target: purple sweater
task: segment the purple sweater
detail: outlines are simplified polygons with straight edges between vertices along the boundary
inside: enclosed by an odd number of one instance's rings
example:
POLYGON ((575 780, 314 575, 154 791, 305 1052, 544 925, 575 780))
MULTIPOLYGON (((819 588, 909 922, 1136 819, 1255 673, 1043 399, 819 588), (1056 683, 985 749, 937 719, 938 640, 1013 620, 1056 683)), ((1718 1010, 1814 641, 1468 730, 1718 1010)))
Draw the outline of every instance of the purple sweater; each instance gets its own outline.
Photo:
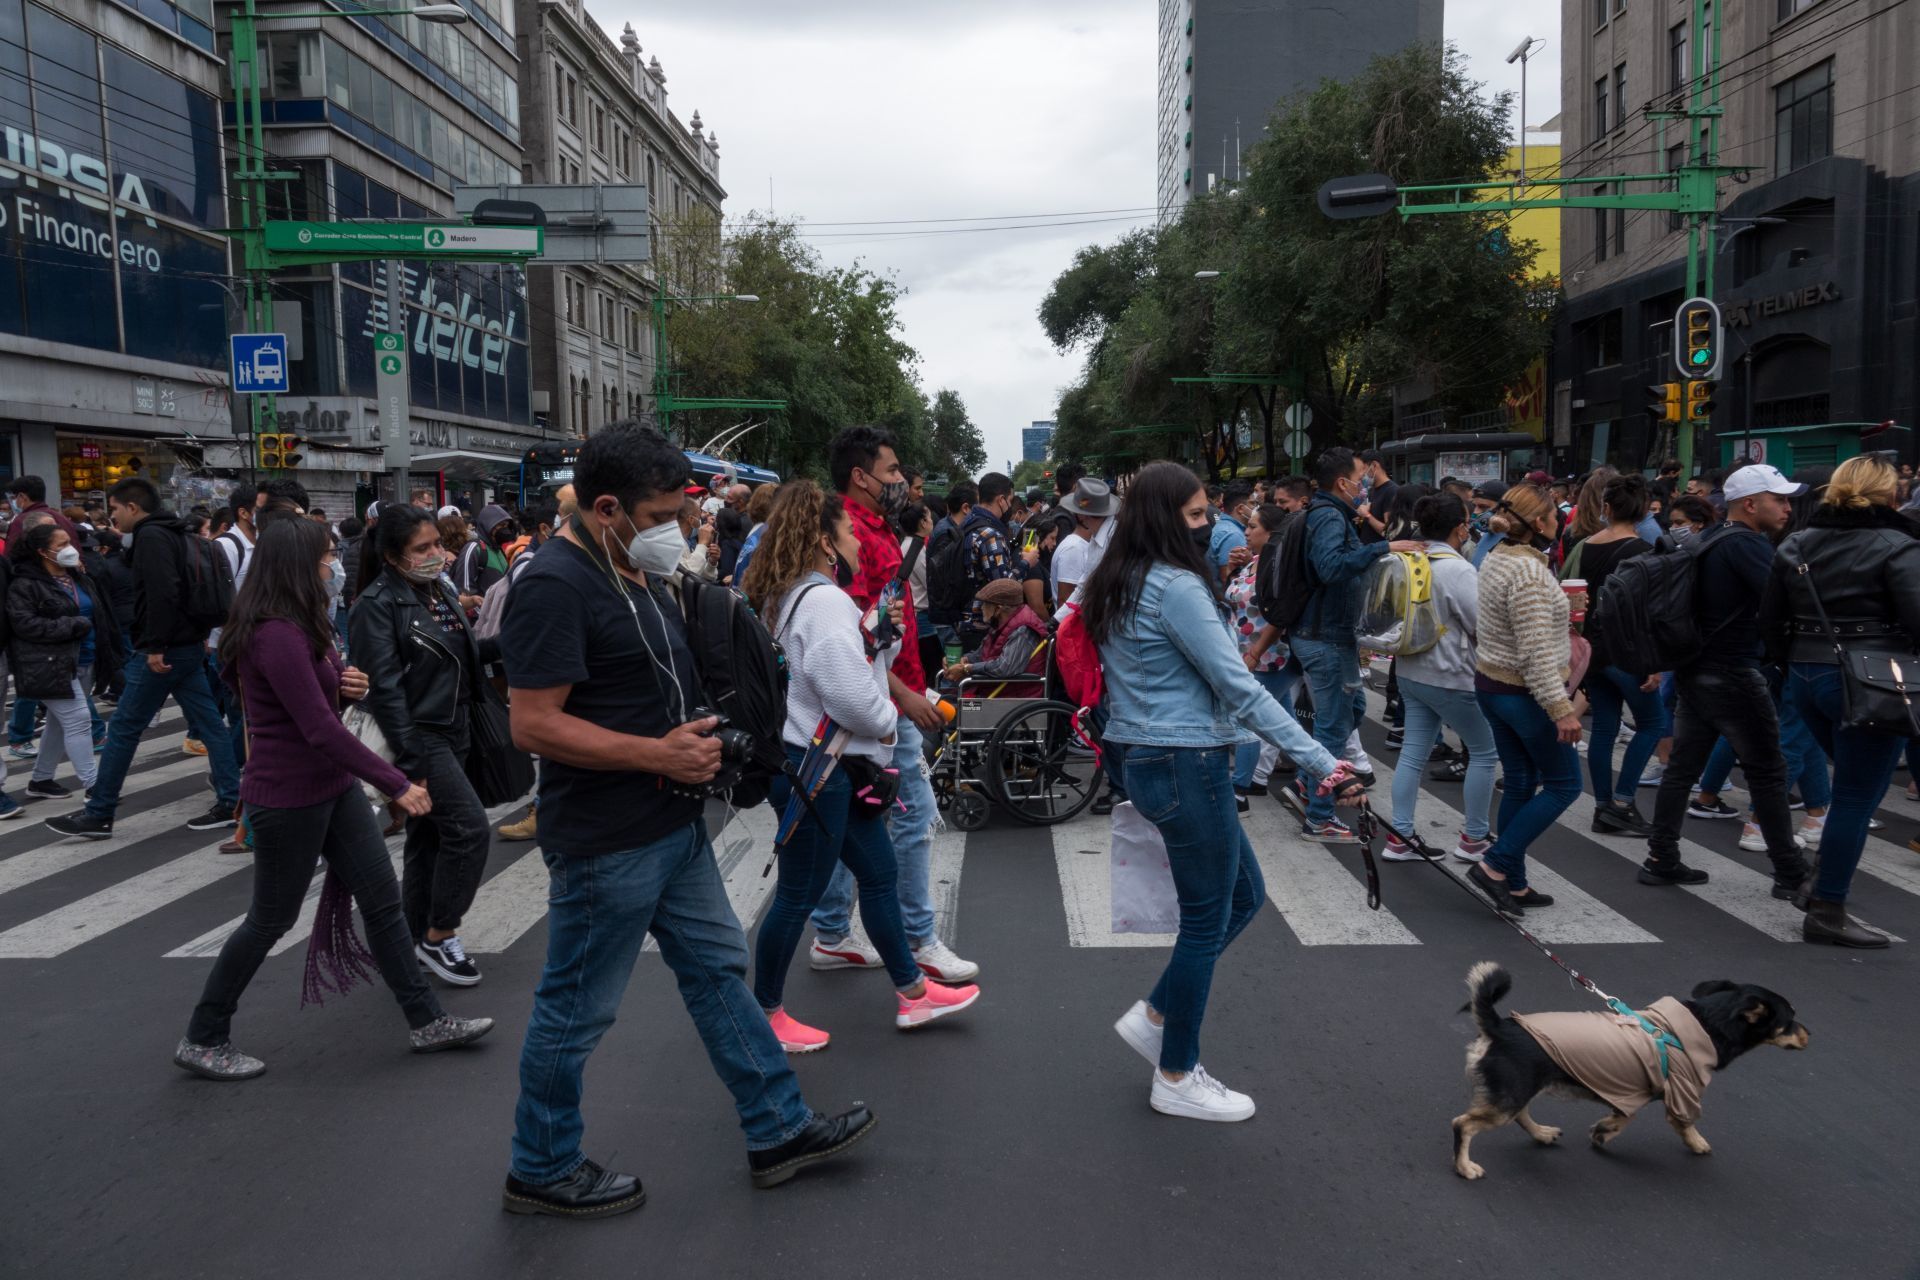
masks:
POLYGON ((341 659, 331 646, 323 658, 315 659, 307 636, 293 623, 275 619, 260 624, 249 649, 237 662, 249 740, 240 796, 245 803, 273 808, 300 808, 332 800, 353 786, 356 776, 387 796, 397 795, 409 785, 405 775, 362 745, 341 723, 338 712, 341 659))

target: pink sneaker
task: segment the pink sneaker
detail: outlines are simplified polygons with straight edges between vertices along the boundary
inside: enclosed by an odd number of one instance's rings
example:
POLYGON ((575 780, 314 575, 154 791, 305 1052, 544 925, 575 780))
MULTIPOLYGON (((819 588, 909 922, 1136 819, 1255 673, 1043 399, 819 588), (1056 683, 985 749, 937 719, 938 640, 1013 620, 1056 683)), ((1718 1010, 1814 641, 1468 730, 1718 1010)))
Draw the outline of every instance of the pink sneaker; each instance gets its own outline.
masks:
POLYGON ((978 985, 948 986, 927 980, 924 995, 913 999, 896 991, 898 1004, 896 1026, 903 1029, 911 1029, 962 1011, 977 1000, 979 993, 978 985))
POLYGON ((818 1051, 827 1047, 830 1042, 830 1033, 803 1024, 791 1017, 782 1007, 773 1011, 768 1015, 770 1024, 784 1051, 789 1054, 800 1054, 818 1051))

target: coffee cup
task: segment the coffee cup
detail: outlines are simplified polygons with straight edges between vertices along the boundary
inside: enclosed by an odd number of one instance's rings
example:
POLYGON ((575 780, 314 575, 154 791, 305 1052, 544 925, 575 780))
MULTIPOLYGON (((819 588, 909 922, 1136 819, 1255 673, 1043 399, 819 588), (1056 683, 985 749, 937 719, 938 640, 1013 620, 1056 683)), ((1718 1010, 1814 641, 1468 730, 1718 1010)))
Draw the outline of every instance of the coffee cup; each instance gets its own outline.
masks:
POLYGON ((1586 614, 1588 583, 1582 579, 1563 579, 1561 585, 1572 606, 1570 613, 1570 622, 1575 623, 1583 622, 1586 614))

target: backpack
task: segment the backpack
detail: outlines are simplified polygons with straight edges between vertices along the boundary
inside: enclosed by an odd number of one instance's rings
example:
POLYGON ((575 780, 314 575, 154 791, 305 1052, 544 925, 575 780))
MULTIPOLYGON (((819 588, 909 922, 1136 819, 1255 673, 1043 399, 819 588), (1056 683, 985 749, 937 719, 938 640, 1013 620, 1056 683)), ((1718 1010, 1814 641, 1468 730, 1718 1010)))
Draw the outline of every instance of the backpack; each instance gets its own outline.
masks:
POLYGON ((927 579, 930 608, 950 617, 956 617, 967 610, 972 599, 964 537, 959 529, 950 527, 934 537, 927 547, 927 579))
POLYGON ((1266 622, 1285 632, 1298 624, 1312 598, 1317 583, 1308 553, 1307 509, 1290 515, 1271 540, 1272 551, 1264 581, 1260 583, 1261 612, 1266 622))
POLYGON ((1587 628, 1599 627, 1608 663, 1641 678, 1691 665, 1704 653, 1713 633, 1702 634, 1697 616, 1697 588, 1699 561, 1706 548, 1726 530, 1724 525, 1681 548, 1663 536, 1648 554, 1634 556, 1618 563, 1606 580, 1604 593, 1589 609, 1587 628))
POLYGON ((1361 609, 1356 624, 1356 647, 1391 656, 1411 656, 1429 651, 1446 632, 1433 595, 1433 573, 1429 553, 1387 553, 1367 569, 1362 581, 1361 609))
POLYGON ((182 558, 181 613, 195 626, 211 629, 223 626, 227 620, 235 595, 233 570, 225 555, 213 541, 200 537, 182 535, 180 554, 182 558))
POLYGON ((767 799, 772 778, 783 773, 787 763, 782 739, 789 675, 784 652, 743 597, 728 587, 683 573, 679 577, 688 648, 693 654, 709 712, 725 718, 725 728, 741 732, 749 750, 745 762, 723 760, 721 772, 709 785, 716 792, 728 792, 731 804, 739 810, 756 806, 767 799))
POLYGON ((1087 630, 1081 609, 1075 608, 1063 612, 1054 634, 1053 657, 1067 698, 1077 709, 1097 707, 1104 694, 1104 672, 1099 652, 1087 630))
POLYGON ((236 584, 242 580, 247 572, 254 547, 245 542, 243 537, 229 529, 214 541, 229 543, 235 549, 235 563, 232 576, 236 584))

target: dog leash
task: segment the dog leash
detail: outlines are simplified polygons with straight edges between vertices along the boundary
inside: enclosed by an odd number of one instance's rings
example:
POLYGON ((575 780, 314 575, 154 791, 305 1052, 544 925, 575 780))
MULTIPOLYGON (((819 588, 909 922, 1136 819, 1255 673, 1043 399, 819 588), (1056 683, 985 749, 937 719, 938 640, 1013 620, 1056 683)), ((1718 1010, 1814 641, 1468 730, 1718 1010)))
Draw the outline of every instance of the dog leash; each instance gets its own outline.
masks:
POLYGON ((1373 846, 1379 833, 1377 819, 1370 805, 1363 796, 1357 809, 1354 828, 1360 843, 1367 883, 1367 904, 1371 910, 1379 911, 1381 904, 1381 883, 1373 846))
MULTIPOLYGON (((1682 1048, 1677 1038, 1623 1001, 1608 994, 1593 981, 1545 944, 1516 919, 1503 913, 1471 884, 1452 874, 1436 859, 1422 858, 1453 884, 1457 885, 1475 901, 1487 907, 1495 917, 1512 928, 1522 937, 1567 974, 1572 982, 1598 999, 1613 1013, 1634 1020, 1645 1033, 1654 1039, 1659 1051, 1662 1079, 1669 1078, 1669 1050, 1682 1048)), ((1371 881, 1372 859, 1369 849, 1367 858, 1371 881)), ((1371 820, 1370 811, 1364 811, 1369 825, 1371 820)), ((1374 893, 1370 882, 1370 897, 1374 893)))

